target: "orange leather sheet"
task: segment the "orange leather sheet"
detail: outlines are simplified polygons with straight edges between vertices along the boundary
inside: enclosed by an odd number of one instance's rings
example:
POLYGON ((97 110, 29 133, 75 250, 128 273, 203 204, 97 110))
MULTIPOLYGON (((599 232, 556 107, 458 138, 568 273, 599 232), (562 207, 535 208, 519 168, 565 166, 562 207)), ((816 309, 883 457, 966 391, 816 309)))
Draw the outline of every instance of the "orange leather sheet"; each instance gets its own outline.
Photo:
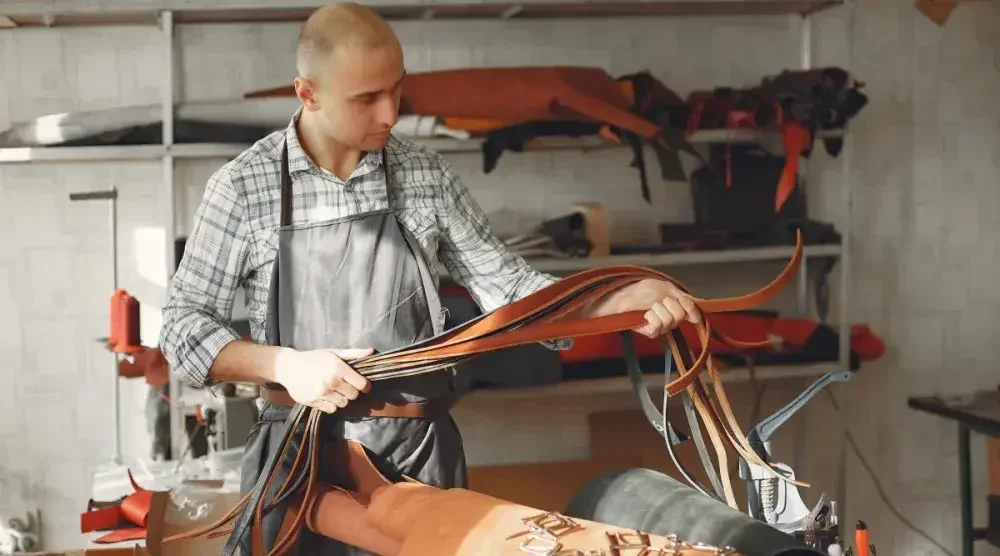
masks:
POLYGON ((81 513, 81 533, 88 533, 98 531, 112 531, 94 540, 95 543, 105 544, 146 539, 148 520, 151 507, 153 492, 140 488, 129 470, 128 476, 134 490, 132 494, 125 497, 117 504, 81 513))
MULTIPOLYGON (((631 99, 625 87, 602 69, 589 67, 545 66, 541 67, 510 67, 458 69, 408 74, 404 79, 400 113, 479 121, 475 125, 482 127, 492 122, 518 123, 546 120, 598 122, 616 126, 650 139, 660 133, 660 126, 630 112, 631 99)), ((247 98, 294 95, 294 89, 288 86, 248 93, 247 98)))

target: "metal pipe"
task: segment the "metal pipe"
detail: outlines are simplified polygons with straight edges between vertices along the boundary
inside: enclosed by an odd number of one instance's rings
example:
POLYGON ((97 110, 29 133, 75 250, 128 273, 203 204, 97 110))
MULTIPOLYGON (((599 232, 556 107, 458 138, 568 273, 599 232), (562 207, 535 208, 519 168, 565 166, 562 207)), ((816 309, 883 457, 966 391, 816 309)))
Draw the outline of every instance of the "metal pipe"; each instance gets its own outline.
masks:
POLYGON ((801 69, 808 70, 812 68, 812 19, 808 13, 801 17, 800 38, 801 42, 800 49, 800 61, 801 69))
MULTIPOLYGON (((175 28, 172 10, 163 10, 160 14, 160 23, 163 36, 165 76, 162 85, 162 143, 165 148, 165 153, 162 160, 162 195, 166 207, 163 225, 164 227, 165 255, 168 290, 176 265, 174 253, 175 219, 174 172, 174 157, 172 153, 174 134, 175 76, 175 28)), ((171 435, 171 459, 177 458, 183 450, 185 442, 184 414, 176 403, 168 404, 171 435)), ((181 400, 181 385, 175 374, 171 372, 168 375, 168 395, 171 400, 181 400)))
MULTIPOLYGON (((73 193, 69 195, 70 202, 110 200, 109 220, 111 251, 112 277, 112 292, 117 291, 119 286, 118 267, 118 244, 117 205, 118 193, 115 187, 108 190, 77 193, 73 193)), ((113 368, 111 376, 112 386, 112 409, 113 429, 112 448, 113 452, 112 461, 116 466, 122 464, 121 445, 120 404, 120 389, 118 369, 119 365, 119 355, 115 352, 111 352, 113 364, 113 368)))
MULTIPOLYGON (((839 333, 840 339, 839 362, 844 369, 850 369, 850 317, 848 299, 849 292, 852 236, 851 232, 853 205, 853 179, 851 175, 852 151, 853 141, 846 123, 841 154, 842 166, 842 192, 844 211, 842 222, 842 246, 840 260, 839 317, 839 333)), ((841 396, 843 409, 840 417, 843 425, 839 475, 838 500, 846 515, 848 506, 847 465, 848 452, 847 423, 850 401, 850 396, 841 396)), ((845 70, 849 72, 854 70, 854 52, 856 5, 855 0, 846 0, 844 7, 846 11, 846 42, 847 57, 845 70)))
MULTIPOLYGON (((122 462, 121 448, 120 401, 119 358, 117 353, 112 352, 113 362, 113 371, 111 377, 113 384, 113 400, 112 404, 113 412, 113 463, 119 466, 122 462)), ((117 237, 118 233, 117 216, 117 191, 110 202, 110 218, 112 263, 112 292, 116 292, 119 284, 118 263, 118 246, 117 237)))

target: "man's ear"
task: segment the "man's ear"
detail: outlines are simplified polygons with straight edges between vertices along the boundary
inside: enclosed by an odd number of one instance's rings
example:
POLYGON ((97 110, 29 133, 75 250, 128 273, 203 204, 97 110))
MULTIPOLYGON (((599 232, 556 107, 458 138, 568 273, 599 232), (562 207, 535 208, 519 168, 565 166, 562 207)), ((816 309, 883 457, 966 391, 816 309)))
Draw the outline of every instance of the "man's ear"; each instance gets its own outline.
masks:
POLYGON ((294 81, 294 87, 297 96, 306 110, 317 111, 320 107, 316 99, 317 87, 316 83, 304 77, 296 77, 294 81))

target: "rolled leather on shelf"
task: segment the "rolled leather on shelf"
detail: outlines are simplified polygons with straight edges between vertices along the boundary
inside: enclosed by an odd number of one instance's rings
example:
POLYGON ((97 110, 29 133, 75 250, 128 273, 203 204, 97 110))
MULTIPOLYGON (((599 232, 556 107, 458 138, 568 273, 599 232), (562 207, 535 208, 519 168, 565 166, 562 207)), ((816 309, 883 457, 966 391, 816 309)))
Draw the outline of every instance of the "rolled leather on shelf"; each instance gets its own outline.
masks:
POLYGON ((654 534, 675 534, 690 542, 702 542, 718 546, 731 546, 746 556, 825 556, 823 552, 807 547, 799 540, 706 496, 662 473, 647 469, 623 469, 603 474, 585 484, 572 498, 564 514, 575 518, 595 521, 626 528, 636 528, 654 534))

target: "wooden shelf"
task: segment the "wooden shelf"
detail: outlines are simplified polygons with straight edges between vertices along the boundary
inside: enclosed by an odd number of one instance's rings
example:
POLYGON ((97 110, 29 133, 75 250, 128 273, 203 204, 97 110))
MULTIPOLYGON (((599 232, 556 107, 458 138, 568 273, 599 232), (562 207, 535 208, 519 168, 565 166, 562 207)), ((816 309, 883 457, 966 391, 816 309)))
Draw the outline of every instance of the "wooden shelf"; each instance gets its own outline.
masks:
MULTIPOLYGON (((441 1, 371 0, 364 2, 390 20, 467 19, 527 19, 637 17, 741 16, 770 16, 811 13, 843 4, 843 0, 687 0, 605 1, 595 2, 576 0, 451 2, 441 1)), ((118 25, 156 25, 161 11, 172 10, 175 23, 301 22, 315 9, 327 3, 321 0, 283 2, 277 0, 136 0, 23 0, 0 4, 0 28, 118 25)))
MULTIPOLYGON (((161 145, 64 147, 0 148, 0 163, 107 161, 159 159, 169 153, 177 158, 184 159, 210 158, 229 159, 239 154, 250 145, 240 143, 188 143, 172 145, 169 149, 161 145)), ((688 141, 697 144, 767 142, 781 139, 776 131, 742 130, 701 130, 690 136, 688 141)), ((623 146, 595 136, 578 138, 560 137, 540 138, 527 147, 528 151, 587 150, 624 148, 623 146)), ((406 138, 442 154, 481 153, 482 139, 422 138, 406 138)), ((817 132, 817 138, 839 137, 843 134, 841 130, 817 132)))
MULTIPOLYGON (((588 269, 622 265, 632 265, 650 268, 667 268, 680 266, 761 261, 786 261, 794 255, 794 247, 770 246, 749 248, 718 250, 708 250, 657 254, 653 253, 643 253, 616 255, 596 258, 568 258, 564 259, 544 258, 532 258, 526 259, 531 267, 541 272, 556 274, 580 272, 588 269)), ((842 246, 838 244, 806 246, 804 252, 804 258, 825 257, 839 257, 842 251, 842 246)))
MULTIPOLYGON (((513 388, 492 388, 475 390, 462 396, 458 405, 543 399, 551 399, 556 397, 623 394, 633 392, 629 376, 616 376, 607 378, 570 380, 549 385, 513 388)), ((755 373, 758 381, 806 378, 816 378, 830 372, 842 371, 843 367, 836 363, 818 363, 805 365, 756 366, 755 373)), ((750 373, 746 368, 733 367, 719 372, 724 383, 744 383, 750 381, 750 373)), ((663 374, 651 374, 645 376, 646 387, 659 395, 663 387, 663 374)))

